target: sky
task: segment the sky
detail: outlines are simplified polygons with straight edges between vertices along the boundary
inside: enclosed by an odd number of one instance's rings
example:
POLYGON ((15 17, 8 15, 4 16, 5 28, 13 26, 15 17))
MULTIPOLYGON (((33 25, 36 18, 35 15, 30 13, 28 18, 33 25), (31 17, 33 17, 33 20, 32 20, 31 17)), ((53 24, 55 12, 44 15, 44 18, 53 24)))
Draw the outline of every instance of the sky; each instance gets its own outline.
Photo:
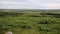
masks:
POLYGON ((60 0, 0 0, 0 9, 60 9, 60 0))

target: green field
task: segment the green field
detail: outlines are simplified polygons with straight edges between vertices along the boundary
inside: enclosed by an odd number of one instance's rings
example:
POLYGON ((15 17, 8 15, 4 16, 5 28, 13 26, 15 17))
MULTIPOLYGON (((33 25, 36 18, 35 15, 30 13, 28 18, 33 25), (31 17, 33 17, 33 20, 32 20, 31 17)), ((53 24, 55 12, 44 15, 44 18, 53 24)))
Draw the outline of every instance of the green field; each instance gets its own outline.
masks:
MULTIPOLYGON (((13 33, 14 34, 60 34, 60 12, 59 11, 57 12, 53 12, 53 10, 51 10, 51 14, 49 9, 49 12, 45 12, 45 13, 41 11, 42 12, 39 12, 40 10, 37 12, 38 11, 34 12, 29 12, 31 13, 27 12, 29 13, 23 12, 18 12, 14 11, 16 12, 12 11, 14 12, 10 11, 0 10, 0 34, 3 34, 7 31, 12 31, 13 33)), ((55 10, 54 9, 54 11, 55 11, 55 10)), ((56 9, 56 11, 57 11, 57 10, 56 9)))

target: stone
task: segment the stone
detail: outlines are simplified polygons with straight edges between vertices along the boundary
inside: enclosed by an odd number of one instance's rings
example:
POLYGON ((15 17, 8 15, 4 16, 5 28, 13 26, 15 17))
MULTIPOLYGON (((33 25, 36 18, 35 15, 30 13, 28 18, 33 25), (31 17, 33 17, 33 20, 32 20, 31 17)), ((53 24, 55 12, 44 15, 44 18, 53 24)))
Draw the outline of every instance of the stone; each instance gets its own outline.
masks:
POLYGON ((14 34, 10 31, 6 32, 4 33, 6 34, 14 34))

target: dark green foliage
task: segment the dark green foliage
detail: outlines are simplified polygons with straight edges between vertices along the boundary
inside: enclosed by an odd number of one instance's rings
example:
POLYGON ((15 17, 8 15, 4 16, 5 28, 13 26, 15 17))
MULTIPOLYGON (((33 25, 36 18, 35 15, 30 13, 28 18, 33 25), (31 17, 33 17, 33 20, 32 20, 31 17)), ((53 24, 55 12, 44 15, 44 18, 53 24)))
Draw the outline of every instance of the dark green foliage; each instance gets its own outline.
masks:
POLYGON ((30 29, 32 28, 29 26, 24 26, 26 25, 23 26, 20 28, 27 29, 25 28, 30 29))
POLYGON ((12 12, 14 13, 9 12, 5 12, 1 11, 3 12, 0 11, 0 17, 8 16, 17 17, 24 14, 25 13, 20 13, 12 12))
POLYGON ((51 22, 44 20, 42 20, 38 23, 41 24, 49 24, 51 22))
POLYGON ((15 27, 15 25, 11 25, 13 24, 7 26, 15 27))
POLYGON ((28 17, 39 17, 41 16, 31 15, 28 17))

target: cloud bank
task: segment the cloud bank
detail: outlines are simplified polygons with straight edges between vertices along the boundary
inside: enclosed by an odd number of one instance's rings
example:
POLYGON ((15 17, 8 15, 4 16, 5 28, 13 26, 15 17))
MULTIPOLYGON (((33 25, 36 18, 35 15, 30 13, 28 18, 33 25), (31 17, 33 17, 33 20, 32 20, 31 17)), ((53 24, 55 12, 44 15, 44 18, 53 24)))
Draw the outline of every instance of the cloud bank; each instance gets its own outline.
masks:
POLYGON ((60 0, 0 0, 0 9, 60 9, 60 0))

